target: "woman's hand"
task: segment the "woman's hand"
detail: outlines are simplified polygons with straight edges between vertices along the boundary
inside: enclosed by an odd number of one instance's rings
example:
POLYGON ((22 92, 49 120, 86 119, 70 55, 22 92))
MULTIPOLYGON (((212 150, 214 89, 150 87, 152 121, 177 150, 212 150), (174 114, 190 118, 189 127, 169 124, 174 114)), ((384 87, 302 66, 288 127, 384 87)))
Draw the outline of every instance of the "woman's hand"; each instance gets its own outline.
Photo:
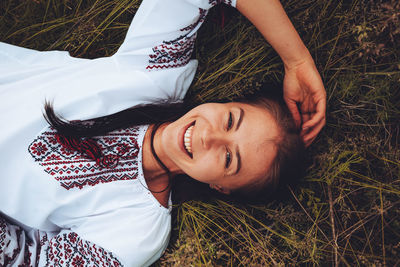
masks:
POLYGON ((306 147, 311 144, 325 124, 326 100, 326 92, 320 76, 310 55, 304 60, 290 66, 285 65, 285 74, 283 87, 284 99, 297 125, 302 127, 301 134, 306 147))
POLYGON ((264 37, 278 53, 283 61, 285 66, 284 91, 284 98, 298 126, 302 125, 302 135, 306 146, 310 145, 325 124, 326 94, 321 78, 315 66, 314 61, 288 17, 279 0, 237 0, 237 9, 253 23, 264 37))

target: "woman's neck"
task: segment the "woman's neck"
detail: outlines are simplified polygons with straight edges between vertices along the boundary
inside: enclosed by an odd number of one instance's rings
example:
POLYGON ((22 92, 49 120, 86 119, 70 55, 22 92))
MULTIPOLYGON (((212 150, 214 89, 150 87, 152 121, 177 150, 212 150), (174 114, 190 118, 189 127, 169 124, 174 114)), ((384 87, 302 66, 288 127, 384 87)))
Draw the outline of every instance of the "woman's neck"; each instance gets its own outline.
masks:
MULTIPOLYGON (((154 156, 152 152, 151 143, 151 135, 154 129, 154 125, 150 125, 147 130, 144 137, 143 144, 142 163, 143 161, 143 170, 146 180, 154 180, 167 174, 165 171, 160 165, 154 156)), ((158 140, 159 133, 155 132, 153 143, 154 147, 154 151, 155 150, 155 146, 154 144, 157 137, 158 140)), ((163 126, 160 126, 159 131, 160 129, 163 126)))
POLYGON ((166 206, 168 202, 168 198, 170 190, 170 177, 174 176, 177 172, 171 164, 165 160, 164 152, 162 148, 161 140, 161 136, 164 129, 168 124, 162 124, 156 131, 154 137, 153 144, 155 152, 161 161, 169 170, 170 174, 162 167, 155 157, 152 152, 151 145, 151 136, 154 129, 154 125, 150 125, 144 137, 143 144, 143 151, 142 155, 143 171, 144 175, 148 188, 162 205, 166 206))

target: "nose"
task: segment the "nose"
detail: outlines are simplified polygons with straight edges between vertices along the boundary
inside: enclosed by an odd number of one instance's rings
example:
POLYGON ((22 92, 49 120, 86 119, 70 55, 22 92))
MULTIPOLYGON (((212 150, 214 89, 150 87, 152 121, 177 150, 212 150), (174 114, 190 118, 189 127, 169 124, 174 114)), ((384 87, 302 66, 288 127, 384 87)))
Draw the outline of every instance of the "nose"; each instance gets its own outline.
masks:
POLYGON ((227 133, 222 131, 217 130, 210 128, 205 128, 202 134, 202 139, 201 137, 202 144, 205 149, 209 149, 213 147, 214 146, 226 145, 228 142, 227 133))

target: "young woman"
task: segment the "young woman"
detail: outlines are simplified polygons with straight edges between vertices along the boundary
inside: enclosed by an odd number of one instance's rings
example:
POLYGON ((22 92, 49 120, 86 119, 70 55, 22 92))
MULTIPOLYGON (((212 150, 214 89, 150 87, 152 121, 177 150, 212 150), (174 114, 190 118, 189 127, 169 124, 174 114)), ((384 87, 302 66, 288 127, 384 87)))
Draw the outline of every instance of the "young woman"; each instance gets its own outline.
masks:
POLYGON ((324 125, 325 91, 312 59, 278 1, 250 0, 144 0, 134 18, 124 42, 116 54, 111 57, 92 60, 72 58, 64 51, 39 52, 0 43, 0 120, 3 126, 0 135, 0 212, 0 265, 66 266, 105 265, 147 266, 159 258, 168 243, 170 228, 170 183, 174 176, 184 173, 224 194, 253 191, 264 185, 275 183, 277 160, 281 158, 288 131, 276 102, 262 99, 248 103, 211 103, 198 106, 178 118, 179 103, 164 108, 145 105, 165 99, 176 102, 183 98, 193 78, 198 62, 190 59, 197 31, 204 20, 209 8, 220 2, 232 5, 250 19, 281 56, 285 65, 284 98, 298 125, 302 124, 304 143, 308 145, 324 125), (45 100, 54 101, 56 112, 72 123, 61 122, 48 105, 46 109, 47 119, 54 127, 49 127, 42 113, 45 100))

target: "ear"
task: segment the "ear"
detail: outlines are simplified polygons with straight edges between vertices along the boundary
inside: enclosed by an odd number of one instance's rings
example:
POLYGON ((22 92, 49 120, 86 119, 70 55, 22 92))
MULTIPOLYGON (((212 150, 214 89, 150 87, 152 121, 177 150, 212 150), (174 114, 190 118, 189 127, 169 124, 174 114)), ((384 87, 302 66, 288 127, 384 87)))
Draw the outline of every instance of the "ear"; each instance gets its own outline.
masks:
POLYGON ((218 185, 211 184, 209 185, 210 187, 211 188, 223 194, 229 195, 231 192, 231 190, 230 189, 222 188, 222 187, 218 185))

